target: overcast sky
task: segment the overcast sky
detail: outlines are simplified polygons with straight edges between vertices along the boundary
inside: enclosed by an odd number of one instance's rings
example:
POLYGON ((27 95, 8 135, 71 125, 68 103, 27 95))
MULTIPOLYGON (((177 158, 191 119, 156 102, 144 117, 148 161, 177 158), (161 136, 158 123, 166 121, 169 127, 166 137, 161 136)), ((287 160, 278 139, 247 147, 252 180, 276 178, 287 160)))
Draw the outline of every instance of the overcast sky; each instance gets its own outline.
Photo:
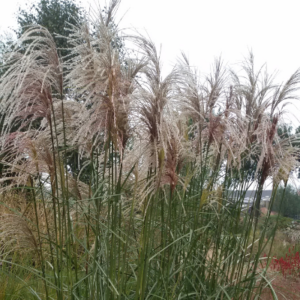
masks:
MULTIPOLYGON (((166 65, 173 64, 182 50, 189 56, 192 63, 198 66, 200 70, 207 71, 214 58, 222 54, 225 62, 233 64, 241 60, 247 54, 249 49, 253 50, 258 64, 267 62, 270 70, 280 70, 280 78, 284 79, 297 69, 300 65, 300 43, 299 39, 300 25, 300 0, 294 0, 225 0, 187 0, 183 1, 175 0, 123 0, 119 12, 119 17, 124 16, 121 25, 128 27, 134 27, 142 31, 146 30, 150 36, 158 45, 162 44, 163 57, 166 65)), ((0 0, 0 30, 4 31, 7 27, 16 25, 14 14, 20 4, 24 6, 31 1, 17 0, 0 0)), ((89 1, 82 0, 82 4, 87 7, 89 1)))
MULTIPOLYGON (((278 78, 280 82, 285 80, 300 67, 300 43, 299 39, 300 25, 300 0, 294 0, 205 0, 187 0, 183 1, 175 0, 122 0, 118 16, 123 18, 120 27, 135 28, 143 33, 147 33, 158 46, 162 45, 162 57, 166 70, 170 69, 182 51, 187 54, 192 64, 198 67, 201 72, 208 73, 213 59, 221 55, 225 63, 232 65, 241 61, 252 48, 258 68, 262 63, 267 63, 269 72, 278 70, 278 78)), ((0 0, 0 32, 16 26, 16 19, 14 15, 20 5, 24 6, 32 0, 0 0)), ((82 5, 88 8, 90 1, 82 0, 82 5)), ((300 109, 291 109, 295 115, 300 115, 300 109)), ((293 119, 294 127, 300 125, 293 119)), ((106 2, 101 1, 101 6, 106 2)), ((97 1, 91 0, 92 4, 97 1)))
MULTIPOLYGON (((300 43, 299 39, 300 25, 300 0, 294 0, 205 0, 187 0, 183 1, 175 0, 123 0, 118 14, 119 18, 123 16, 121 27, 135 28, 142 32, 147 32, 152 39, 158 46, 162 45, 162 57, 167 71, 174 64, 181 51, 185 52, 190 59, 191 64, 197 66, 201 72, 207 73, 215 57, 222 55, 225 63, 232 65, 242 60, 252 48, 258 68, 262 63, 267 63, 269 72, 278 70, 278 78, 280 82, 286 80, 300 65, 300 43)), ((0 0, 0 31, 6 30, 10 26, 16 26, 16 19, 14 15, 21 3, 23 7, 32 0, 27 1, 21 0, 0 0)), ((89 0, 82 0, 81 2, 87 9, 89 0)), ((99 1, 103 6, 105 1, 99 1)), ((97 1, 91 0, 94 4, 97 1)))

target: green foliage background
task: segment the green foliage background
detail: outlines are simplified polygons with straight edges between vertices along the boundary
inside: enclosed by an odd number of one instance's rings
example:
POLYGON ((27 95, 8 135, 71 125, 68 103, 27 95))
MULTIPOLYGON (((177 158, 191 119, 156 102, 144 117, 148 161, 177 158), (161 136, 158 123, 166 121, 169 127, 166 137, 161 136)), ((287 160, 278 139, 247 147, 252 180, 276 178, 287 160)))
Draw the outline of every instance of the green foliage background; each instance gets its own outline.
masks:
POLYGON ((290 185, 288 185, 284 193, 284 188, 280 187, 275 198, 274 207, 274 211, 283 214, 281 215, 285 217, 296 218, 298 215, 300 218, 300 196, 295 188, 294 188, 290 185), (283 193, 284 195, 284 199, 282 204, 282 208, 280 210, 280 204, 283 193))

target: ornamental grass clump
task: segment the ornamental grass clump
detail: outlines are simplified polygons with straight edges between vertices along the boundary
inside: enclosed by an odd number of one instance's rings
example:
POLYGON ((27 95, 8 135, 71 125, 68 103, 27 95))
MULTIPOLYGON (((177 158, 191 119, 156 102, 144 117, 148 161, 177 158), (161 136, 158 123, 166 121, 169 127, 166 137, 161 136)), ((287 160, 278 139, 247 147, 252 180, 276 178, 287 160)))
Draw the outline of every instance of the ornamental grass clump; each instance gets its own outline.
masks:
POLYGON ((271 285, 266 276, 267 268, 260 268, 261 255, 266 247, 272 245, 274 234, 266 235, 270 214, 268 213, 261 228, 257 228, 258 212, 263 186, 267 178, 273 179, 274 187, 270 205, 271 210, 278 185, 282 179, 286 183, 290 171, 297 166, 298 149, 294 147, 297 137, 281 138, 276 132, 283 119, 286 102, 297 99, 300 76, 299 70, 283 85, 274 85, 272 77, 262 70, 255 71, 253 55, 242 65, 242 73, 238 74, 227 68, 219 58, 215 61, 210 75, 202 77, 184 55, 167 76, 163 76, 161 56, 152 40, 137 34, 126 34, 116 25, 115 17, 120 1, 112 0, 106 11, 97 13, 78 26, 70 25, 69 45, 71 53, 66 57, 59 57, 54 41, 46 29, 40 26, 30 27, 17 43, 4 64, 6 71, 0 80, 1 132, 0 142, 2 206, 0 231, 1 261, 11 265, 10 254, 29 250, 22 253, 24 259, 13 263, 15 270, 26 270, 37 283, 27 287, 28 291, 39 299, 185 299, 251 299, 265 287, 271 285), (243 211, 243 200, 247 190, 254 181, 258 182, 254 208, 250 214, 243 211), (9 196, 13 191, 23 205, 11 206, 9 196))

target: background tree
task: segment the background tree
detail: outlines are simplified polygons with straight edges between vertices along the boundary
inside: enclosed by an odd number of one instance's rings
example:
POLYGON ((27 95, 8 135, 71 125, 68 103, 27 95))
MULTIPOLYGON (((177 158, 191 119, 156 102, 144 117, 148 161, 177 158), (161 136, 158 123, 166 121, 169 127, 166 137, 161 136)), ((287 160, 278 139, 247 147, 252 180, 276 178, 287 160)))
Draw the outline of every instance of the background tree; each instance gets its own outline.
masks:
POLYGON ((292 137, 292 135, 293 127, 291 125, 287 124, 281 124, 283 125, 279 125, 277 129, 278 136, 281 138, 285 138, 292 137))
POLYGON ((24 9, 19 8, 19 11, 17 16, 17 20, 19 27, 16 32, 18 37, 22 35, 26 29, 26 27, 32 24, 38 24, 48 29, 48 30, 53 36, 58 49, 59 49, 61 56, 65 56, 69 53, 67 49, 69 46, 66 39, 58 36, 57 35, 68 37, 69 31, 67 30, 68 24, 76 25, 76 23, 83 20, 84 12, 83 8, 73 0, 40 0, 36 3, 31 6, 30 8, 24 9))
MULTIPOLYGON (((20 8, 17 16, 17 20, 19 27, 16 33, 19 38, 31 24, 38 24, 48 29, 53 37, 60 56, 64 57, 71 54, 70 48, 72 47, 67 39, 62 37, 68 37, 70 33, 68 24, 75 25, 75 26, 83 22, 85 13, 79 2, 75 2, 74 0, 38 0, 36 3, 25 9, 20 8)), ((124 40, 117 34, 118 30, 117 25, 113 20, 108 7, 103 7, 101 13, 104 21, 109 30, 116 33, 111 42, 111 47, 118 50, 118 55, 124 66, 126 66, 124 40)), ((72 150, 68 149, 65 159, 69 168, 73 175, 79 174, 80 167, 84 162, 78 153, 78 149, 72 148, 72 150)), ((64 94, 69 94, 76 101, 84 101, 85 95, 77 94, 75 95, 73 90, 70 92, 69 87, 64 90, 64 94)), ((90 171, 88 167, 81 174, 80 179, 85 182, 88 182, 90 171)), ((92 25, 90 29, 92 35, 95 35, 95 29, 92 25)), ((68 70, 64 70, 66 75, 68 70)))
POLYGON ((300 196, 297 190, 292 187, 292 186, 288 185, 285 191, 284 198, 281 208, 280 205, 284 190, 282 187, 279 188, 275 198, 274 207, 273 205, 273 210, 280 213, 285 217, 296 218, 297 215, 300 215, 300 196))
POLYGON ((11 47, 13 45, 14 41, 13 37, 9 34, 5 33, 0 35, 0 78, 4 73, 5 55, 12 50, 11 47))

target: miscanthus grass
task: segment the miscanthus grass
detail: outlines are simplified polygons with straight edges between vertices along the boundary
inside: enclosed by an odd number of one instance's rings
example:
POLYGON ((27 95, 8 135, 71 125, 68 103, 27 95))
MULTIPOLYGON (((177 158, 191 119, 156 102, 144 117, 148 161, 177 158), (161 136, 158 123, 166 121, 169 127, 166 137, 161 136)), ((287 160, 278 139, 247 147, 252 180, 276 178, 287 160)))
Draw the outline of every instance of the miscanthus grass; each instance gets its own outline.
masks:
MULTIPOLYGON (((278 136, 277 130, 282 122, 287 102, 298 99, 300 74, 297 70, 285 84, 277 85, 264 68, 255 70, 253 54, 242 64, 240 74, 230 70, 218 58, 214 63, 211 74, 205 77, 201 76, 184 55, 170 73, 163 78, 160 54, 151 40, 140 35, 126 35, 116 26, 115 15, 120 1, 113 0, 105 13, 96 13, 78 26, 70 26, 69 42, 71 53, 68 57, 59 57, 53 38, 45 28, 33 26, 26 31, 6 58, 4 66, 6 70, 0 81, 1 131, 1 219, 0 226, 2 278, 13 278, 34 299, 257 299, 264 288, 269 288, 277 298, 267 275, 269 261, 262 263, 267 245, 269 250, 275 234, 266 236, 269 214, 262 229, 258 230, 259 207, 263 186, 268 177, 274 180, 270 211, 280 180, 286 184, 290 171, 296 167, 298 151, 292 139, 278 136), (258 184, 253 207, 250 213, 241 209, 247 189, 255 180, 258 184)), ((0 295, 5 291, 1 285, 0 295)))

